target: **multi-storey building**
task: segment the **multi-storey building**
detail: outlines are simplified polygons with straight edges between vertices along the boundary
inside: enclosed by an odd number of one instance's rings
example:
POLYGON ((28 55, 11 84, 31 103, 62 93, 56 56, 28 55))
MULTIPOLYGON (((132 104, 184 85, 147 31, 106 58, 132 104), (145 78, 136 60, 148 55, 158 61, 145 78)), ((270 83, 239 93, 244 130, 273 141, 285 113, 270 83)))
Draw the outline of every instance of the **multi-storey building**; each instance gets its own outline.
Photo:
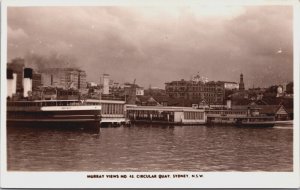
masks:
POLYGON ((78 69, 68 68, 48 68, 50 69, 43 70, 42 73, 42 82, 44 86, 60 87, 61 88, 68 89, 72 88, 77 89, 85 89, 87 85, 86 82, 86 72, 78 69))
POLYGON ((238 90, 239 88, 239 84, 235 82, 221 81, 224 85, 225 90, 238 90))
POLYGON ((37 72, 33 71, 32 80, 32 90, 36 90, 40 87, 42 86, 42 75, 39 73, 35 73, 37 72))
POLYGON ((187 81, 182 79, 181 81, 174 81, 166 83, 165 84, 165 88, 167 95, 171 98, 181 98, 191 100, 197 100, 201 101, 204 100, 208 103, 213 104, 223 104, 224 96, 224 83, 220 82, 216 82, 212 81, 208 82, 196 81, 187 81))

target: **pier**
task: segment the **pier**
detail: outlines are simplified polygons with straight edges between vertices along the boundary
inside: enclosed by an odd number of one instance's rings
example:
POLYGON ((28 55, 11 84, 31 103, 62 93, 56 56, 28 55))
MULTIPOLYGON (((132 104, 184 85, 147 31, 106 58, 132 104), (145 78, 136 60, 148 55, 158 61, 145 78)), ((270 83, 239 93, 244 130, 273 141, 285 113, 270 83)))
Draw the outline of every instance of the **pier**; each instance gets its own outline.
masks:
POLYGON ((92 102, 97 103, 101 105, 101 118, 100 125, 101 127, 114 126, 119 126, 123 124, 127 124, 128 122, 127 118, 126 120, 125 101, 115 100, 89 100, 89 102, 92 102))
POLYGON ((206 122, 206 115, 204 110, 191 108, 192 107, 177 107, 155 106, 140 106, 128 105, 126 106, 127 118, 132 122, 150 123, 169 124, 191 125, 195 124, 205 124, 206 122))

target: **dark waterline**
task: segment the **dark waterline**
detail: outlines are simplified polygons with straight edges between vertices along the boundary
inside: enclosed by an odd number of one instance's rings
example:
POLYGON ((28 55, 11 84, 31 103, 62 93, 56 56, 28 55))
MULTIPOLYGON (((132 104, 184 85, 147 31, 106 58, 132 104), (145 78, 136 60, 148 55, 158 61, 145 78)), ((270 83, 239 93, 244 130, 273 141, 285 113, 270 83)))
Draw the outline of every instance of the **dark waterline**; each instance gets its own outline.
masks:
POLYGON ((147 125, 142 124, 130 127, 102 128, 101 132, 95 131, 87 131, 80 129, 39 128, 27 127, 9 127, 7 131, 7 148, 8 170, 15 171, 293 171, 293 126, 286 126, 270 128, 239 128, 228 126, 216 126, 212 127, 202 126, 169 126, 147 125))

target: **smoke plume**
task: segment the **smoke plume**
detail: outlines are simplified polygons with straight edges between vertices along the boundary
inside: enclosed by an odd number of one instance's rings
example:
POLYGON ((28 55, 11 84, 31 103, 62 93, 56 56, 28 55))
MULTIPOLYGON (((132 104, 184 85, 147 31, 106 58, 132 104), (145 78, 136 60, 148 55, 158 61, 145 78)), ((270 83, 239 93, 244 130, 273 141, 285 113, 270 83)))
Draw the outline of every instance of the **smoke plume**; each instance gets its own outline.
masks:
POLYGON ((41 72, 51 68, 79 68, 77 64, 77 62, 75 58, 69 55, 65 55, 56 53, 52 53, 48 55, 43 55, 39 54, 27 53, 24 58, 26 67, 30 67, 37 71, 41 72))

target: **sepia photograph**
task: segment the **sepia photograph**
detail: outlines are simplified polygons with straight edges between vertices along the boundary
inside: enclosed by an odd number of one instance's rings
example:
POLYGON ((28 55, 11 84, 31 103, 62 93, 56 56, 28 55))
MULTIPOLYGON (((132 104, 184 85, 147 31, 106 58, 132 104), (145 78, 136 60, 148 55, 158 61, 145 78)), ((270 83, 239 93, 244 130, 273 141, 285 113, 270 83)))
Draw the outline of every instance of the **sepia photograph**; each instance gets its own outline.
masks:
POLYGON ((299 123, 294 111, 299 109, 294 100, 300 95, 294 89, 295 75, 294 52, 294 4, 212 4, 190 1, 193 3, 139 4, 64 5, 7 5, 5 21, 5 50, 1 55, 1 94, 2 98, 1 113, 1 137, 5 136, 4 152, 5 164, 1 163, 2 169, 8 173, 29 172, 89 172, 86 178, 120 178, 124 172, 123 178, 173 180, 178 177, 187 180, 207 180, 206 173, 214 172, 255 174, 257 172, 287 174, 299 173, 295 143, 299 141, 299 123))

